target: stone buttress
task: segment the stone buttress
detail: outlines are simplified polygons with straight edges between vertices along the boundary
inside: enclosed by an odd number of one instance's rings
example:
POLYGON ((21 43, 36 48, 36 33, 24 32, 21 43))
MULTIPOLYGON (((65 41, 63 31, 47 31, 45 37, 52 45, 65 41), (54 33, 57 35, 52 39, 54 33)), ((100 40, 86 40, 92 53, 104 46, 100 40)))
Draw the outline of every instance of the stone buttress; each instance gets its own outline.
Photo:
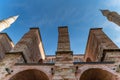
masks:
POLYGON ((102 60, 103 54, 104 49, 118 49, 118 48, 114 43, 102 30, 102 28, 93 28, 91 29, 90 30, 87 44, 84 58, 86 62, 93 62, 91 61, 95 62, 99 61, 99 62, 104 60, 102 60))
POLYGON ((12 51, 15 52, 22 52, 24 56, 26 63, 38 63, 41 59, 44 60, 45 59, 45 55, 42 42, 39 30, 38 28, 31 28, 30 31, 25 34, 22 38, 16 45, 12 51))
POLYGON ((56 53, 56 58, 55 67, 54 72, 55 70, 53 80, 76 80, 75 77, 73 65, 73 53, 70 48, 70 43, 69 39, 68 28, 66 27, 59 27, 58 32, 59 32, 58 41, 58 45, 56 53))
POLYGON ((12 41, 6 33, 0 33, 0 60, 4 58, 5 57, 5 53, 10 51, 14 46, 13 42, 12 41))

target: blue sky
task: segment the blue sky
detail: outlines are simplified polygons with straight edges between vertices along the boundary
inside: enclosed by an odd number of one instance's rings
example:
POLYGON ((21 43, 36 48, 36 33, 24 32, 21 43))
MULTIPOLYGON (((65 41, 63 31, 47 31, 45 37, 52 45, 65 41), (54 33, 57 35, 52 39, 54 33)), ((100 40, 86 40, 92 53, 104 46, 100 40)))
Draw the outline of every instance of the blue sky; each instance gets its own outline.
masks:
POLYGON ((19 15, 19 17, 16 22, 11 25, 11 27, 3 31, 7 33, 13 41, 16 44, 26 32, 28 32, 30 27, 39 27, 40 29, 41 34, 44 47, 45 51, 47 55, 53 55, 57 49, 58 33, 58 26, 65 26, 67 25, 69 29, 70 38, 71 46, 71 51, 72 49, 75 54, 84 54, 88 37, 89 29, 91 28, 98 27, 102 27, 104 32, 116 43, 119 48, 120 46, 120 39, 119 35, 120 33, 120 29, 117 25, 113 23, 108 21, 101 13, 99 10, 100 9, 108 9, 112 11, 118 11, 116 12, 120 13, 120 0, 0 0, 0 20, 7 18, 11 16, 19 15))

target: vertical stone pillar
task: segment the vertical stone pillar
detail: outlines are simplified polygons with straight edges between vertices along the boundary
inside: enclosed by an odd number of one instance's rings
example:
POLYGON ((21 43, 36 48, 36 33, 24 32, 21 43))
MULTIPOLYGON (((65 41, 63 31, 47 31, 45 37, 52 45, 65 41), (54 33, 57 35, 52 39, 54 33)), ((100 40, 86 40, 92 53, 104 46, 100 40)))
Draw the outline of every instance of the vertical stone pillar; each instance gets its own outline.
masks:
POLYGON ((70 51, 70 43, 69 39, 68 28, 66 27, 59 27, 58 32, 59 32, 58 39, 58 44, 57 51, 70 51))
POLYGON ((59 27, 58 31, 59 31, 58 41, 58 45, 56 55, 55 70, 53 71, 55 71, 54 75, 53 80, 76 80, 75 77, 73 65, 73 53, 70 48, 70 43, 69 39, 68 28, 66 27, 59 27))

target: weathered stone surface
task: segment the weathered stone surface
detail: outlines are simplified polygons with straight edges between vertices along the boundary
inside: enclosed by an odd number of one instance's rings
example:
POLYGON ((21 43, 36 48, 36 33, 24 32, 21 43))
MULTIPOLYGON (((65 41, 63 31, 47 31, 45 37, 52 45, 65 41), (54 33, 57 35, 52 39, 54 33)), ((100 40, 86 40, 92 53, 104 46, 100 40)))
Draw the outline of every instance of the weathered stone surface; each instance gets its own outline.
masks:
POLYGON ((6 52, 9 52, 14 46, 14 45, 12 41, 6 33, 0 33, 0 60, 4 58, 6 52))
POLYGON ((57 51, 70 51, 70 43, 69 39, 68 28, 66 27, 59 27, 58 31, 59 33, 58 40, 58 44, 57 51))
MULTIPOLYGON (((4 80, 2 79, 4 78, 8 75, 10 74, 6 71, 7 68, 11 71, 13 66, 14 66, 15 63, 19 62, 22 57, 21 54, 17 53, 19 54, 10 54, 12 53, 8 54, 10 53, 6 54, 4 59, 0 62, 0 80, 4 80)), ((11 72, 11 73, 12 73, 13 72, 11 72)))
POLYGON ((60 28, 59 29, 58 45, 58 48, 56 54, 55 70, 55 71, 54 75, 53 80, 76 80, 75 77, 73 63, 73 54, 71 50, 70 52, 70 47, 69 36, 67 27, 62 27, 60 28))
POLYGON ((64 47, 59 47, 59 50, 57 50, 56 55, 52 55, 46 56, 45 60, 41 61, 42 63, 29 61, 31 62, 29 63, 25 63, 27 60, 35 58, 36 61, 39 53, 38 51, 42 52, 40 48, 42 48, 42 44, 37 44, 41 38, 39 39, 38 33, 38 29, 33 29, 31 30, 27 33, 23 37, 18 43, 15 47, 15 48, 10 51, 11 52, 6 53, 5 57, 1 60, 0 65, 0 80, 90 80, 120 80, 120 58, 119 60, 120 55, 120 51, 116 45, 105 35, 103 33, 101 30, 102 29, 95 30, 97 29, 91 31, 90 34, 88 42, 89 42, 87 51, 88 51, 87 57, 89 57, 88 62, 84 62, 84 57, 86 57, 86 55, 73 55, 73 53, 74 52, 70 51, 70 45, 69 41, 68 34, 66 27, 63 30, 61 27, 61 32, 59 33, 60 37, 59 38, 60 42, 63 42, 68 44, 69 45, 58 44, 58 46, 66 46, 64 47), (95 59, 102 60, 103 57, 103 61, 102 62, 98 61, 94 62, 89 62, 91 58, 91 61, 94 61, 95 59), (99 57, 95 54, 99 54, 103 53, 104 54, 101 58, 101 55, 99 57), (60 36, 66 36, 67 38, 64 42, 63 38, 60 36), (40 46, 38 47, 36 49, 36 46, 40 46), (110 62, 113 61, 115 62, 110 62), (39 47, 39 51, 38 49, 39 47), (89 53, 90 51, 90 55, 89 53))
POLYGON ((105 55, 103 56, 104 60, 102 60, 107 62, 108 61, 112 61, 118 63, 116 62, 120 62, 120 49, 105 49, 103 53, 105 55))
POLYGON ((84 58, 86 62, 88 62, 95 61, 93 62, 97 61, 101 61, 101 57, 103 56, 103 50, 106 49, 118 49, 118 47, 111 41, 113 40, 110 40, 107 36, 102 30, 101 28, 93 28, 95 29, 91 29, 89 35, 86 49, 85 53, 85 57, 84 58))
POLYGON ((13 52, 23 52, 24 55, 27 61, 27 63, 38 63, 40 59, 44 59, 43 60, 45 59, 45 55, 44 50, 42 44, 41 37, 40 36, 39 29, 37 28, 31 28, 29 32, 24 35, 21 40, 17 43, 12 51, 13 52))

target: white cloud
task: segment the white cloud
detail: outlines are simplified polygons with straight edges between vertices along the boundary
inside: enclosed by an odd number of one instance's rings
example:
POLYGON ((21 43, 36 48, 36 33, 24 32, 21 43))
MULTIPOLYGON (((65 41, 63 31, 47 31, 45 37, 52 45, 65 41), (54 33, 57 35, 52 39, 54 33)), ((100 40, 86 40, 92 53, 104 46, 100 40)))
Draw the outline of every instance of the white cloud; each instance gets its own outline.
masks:
MULTIPOLYGON (((113 41, 114 43, 115 41, 115 45, 116 43, 119 48, 120 46, 120 34, 119 36, 120 32, 120 26, 118 26, 118 25, 114 23, 109 21, 106 19, 106 21, 100 26, 104 26, 103 27, 105 31, 108 35, 113 41)), ((116 11, 119 15, 120 11, 120 0, 106 0, 105 3, 106 8, 107 8, 112 11, 116 11)))
POLYGON ((106 4, 107 6, 116 7, 120 7, 120 0, 108 0, 106 4))
POLYGON ((120 47, 120 34, 119 36, 120 32, 120 26, 119 26, 112 22, 106 21, 100 26, 102 26, 105 32, 106 34, 107 32, 107 34, 118 47, 120 47))
POLYGON ((120 43, 120 37, 117 37, 115 40, 116 43, 120 43))
POLYGON ((120 26, 119 26, 113 22, 107 21, 106 21, 100 26, 103 26, 105 28, 111 28, 112 29, 120 32, 120 26))

